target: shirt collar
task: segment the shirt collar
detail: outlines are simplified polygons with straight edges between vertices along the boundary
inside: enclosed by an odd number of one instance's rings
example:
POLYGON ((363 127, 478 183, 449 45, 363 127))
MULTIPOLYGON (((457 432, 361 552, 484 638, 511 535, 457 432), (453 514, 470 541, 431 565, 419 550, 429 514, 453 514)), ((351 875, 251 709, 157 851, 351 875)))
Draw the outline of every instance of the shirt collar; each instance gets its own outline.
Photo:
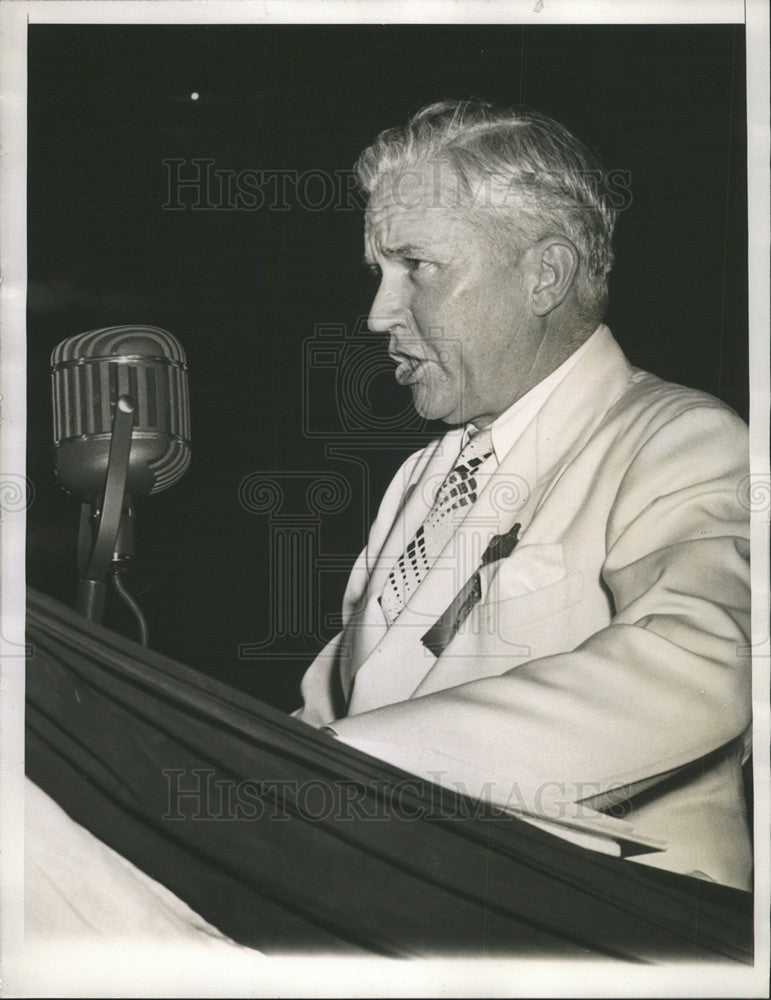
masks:
MULTIPOLYGON (((588 348, 590 343, 598 336, 599 328, 555 370, 496 418, 490 426, 493 449, 499 464, 547 400, 588 348)), ((464 447, 468 441, 478 429, 470 422, 464 430, 460 447, 464 447)))

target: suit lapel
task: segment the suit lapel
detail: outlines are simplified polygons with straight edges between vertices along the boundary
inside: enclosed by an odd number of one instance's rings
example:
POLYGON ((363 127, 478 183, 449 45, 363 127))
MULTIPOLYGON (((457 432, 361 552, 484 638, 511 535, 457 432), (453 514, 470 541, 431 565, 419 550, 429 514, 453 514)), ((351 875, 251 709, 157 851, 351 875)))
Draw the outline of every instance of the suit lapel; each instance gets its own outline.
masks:
MULTIPOLYGON (((410 698, 437 661, 420 640, 479 566, 481 556, 492 535, 504 533, 517 521, 522 525, 521 536, 526 534, 529 524, 554 482, 628 383, 632 370, 606 327, 601 327, 594 343, 562 381, 492 474, 479 474, 481 490, 476 501, 392 627, 387 630, 384 621, 365 661, 357 669, 348 714, 355 714, 410 698)), ((441 440, 453 440, 429 461, 386 541, 371 580, 370 594, 378 595, 404 546, 424 519, 437 485, 450 469, 460 445, 460 432, 454 431, 441 440)))
MULTIPOLYGON (((455 532, 393 625, 386 630, 385 622, 379 642, 357 671, 348 714, 357 714, 380 706, 408 699, 437 660, 422 644, 422 638, 479 566, 482 554, 493 535, 505 532, 518 520, 521 524, 535 498, 530 485, 535 471, 534 462, 536 429, 533 421, 495 472, 484 473, 484 465, 477 476, 480 489, 477 500, 468 511, 455 532), (522 472, 513 472, 518 461, 522 472)), ((372 594, 379 594, 390 570, 403 549, 403 545, 379 576, 380 590, 373 579, 372 594)), ((413 531, 423 522, 419 519, 413 531)))
POLYGON ((463 433, 462 429, 456 429, 429 445, 420 465, 414 471, 395 514, 392 525, 380 550, 375 557, 376 562, 362 599, 347 625, 339 659, 339 667, 342 687, 345 695, 349 696, 355 675, 363 663, 386 635, 388 628, 378 601, 390 571, 425 518, 439 484, 451 469, 459 451, 463 433))

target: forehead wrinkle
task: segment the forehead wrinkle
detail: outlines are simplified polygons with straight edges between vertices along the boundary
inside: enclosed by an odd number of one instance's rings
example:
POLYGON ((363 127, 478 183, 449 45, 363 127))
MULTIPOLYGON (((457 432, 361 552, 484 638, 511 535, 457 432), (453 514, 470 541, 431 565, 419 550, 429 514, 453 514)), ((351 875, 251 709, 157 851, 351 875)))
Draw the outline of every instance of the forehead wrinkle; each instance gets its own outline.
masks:
POLYGON ((459 253, 463 254, 467 237, 473 239, 478 236, 465 212, 457 206, 449 206, 419 197, 409 204, 400 204, 386 184, 381 186, 371 197, 365 213, 365 259, 375 254, 385 259, 412 257, 424 257, 446 262, 459 253))
POLYGON ((386 219, 408 217, 416 212, 427 212, 438 209, 446 209, 451 202, 446 202, 442 195, 445 185, 445 177, 438 183, 433 171, 429 170, 430 164, 424 163, 404 172, 398 171, 384 175, 371 195, 366 208, 366 218, 371 226, 378 226, 386 219))
POLYGON ((426 256, 443 258, 453 250, 457 238, 455 227, 458 221, 444 212, 440 223, 423 210, 411 212, 397 209, 391 212, 381 214, 380 218, 367 217, 365 221, 365 247, 374 249, 385 258, 426 256))

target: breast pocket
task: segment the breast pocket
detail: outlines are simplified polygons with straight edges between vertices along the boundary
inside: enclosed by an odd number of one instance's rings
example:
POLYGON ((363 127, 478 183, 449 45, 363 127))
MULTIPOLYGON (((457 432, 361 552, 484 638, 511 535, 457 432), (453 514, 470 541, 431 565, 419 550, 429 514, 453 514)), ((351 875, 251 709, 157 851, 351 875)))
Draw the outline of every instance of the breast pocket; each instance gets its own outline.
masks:
POLYGON ((526 595, 533 592, 542 590, 564 579, 567 575, 562 544, 555 543, 534 545, 523 544, 516 547, 511 555, 488 565, 479 572, 482 586, 481 603, 492 603, 526 595))
POLYGON ((486 600, 482 608, 488 629, 499 634, 513 634, 523 626, 539 622, 557 615, 581 602, 584 595, 584 575, 580 572, 574 572, 560 580, 539 589, 513 596, 486 600))
POLYGON ((483 581, 480 612, 484 630, 487 634, 508 641, 514 641, 528 631, 525 627, 554 618, 582 601, 584 594, 584 578, 581 572, 568 573, 564 560, 563 548, 560 544, 522 545, 508 558, 487 567, 487 574, 483 581))

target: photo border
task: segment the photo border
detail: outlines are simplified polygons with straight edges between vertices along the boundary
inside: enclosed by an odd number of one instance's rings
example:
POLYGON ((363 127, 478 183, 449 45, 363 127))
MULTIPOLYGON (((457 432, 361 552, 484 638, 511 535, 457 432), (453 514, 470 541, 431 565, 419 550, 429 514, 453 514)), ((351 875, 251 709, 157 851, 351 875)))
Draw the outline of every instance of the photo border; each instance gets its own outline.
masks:
POLYGON ((78 946, 75 959, 72 942, 52 943, 42 952, 23 948, 23 770, 25 511, 4 514, 0 526, 2 589, 0 701, 2 808, 0 903, 3 914, 2 938, 3 993, 10 996, 58 995, 371 996, 761 996, 768 995, 770 810, 769 799, 769 546, 769 166, 769 97, 768 8, 764 0, 652 0, 593 2, 558 0, 441 3, 423 0, 395 3, 293 0, 253 3, 249 0, 69 0, 7 0, 0 12, 3 34, 0 82, 3 110, 0 122, 0 243, 2 283, 0 290, 0 464, 17 475, 25 475, 26 283, 26 61, 28 24, 48 23, 204 24, 342 23, 494 23, 531 24, 746 23, 747 35, 749 317, 751 486, 759 499, 752 507, 752 612, 756 881, 756 956, 754 969, 679 962, 648 969, 616 963, 526 959, 423 960, 406 963, 380 959, 266 958, 242 948, 224 966, 206 950, 161 946, 138 950, 135 943, 78 946))

